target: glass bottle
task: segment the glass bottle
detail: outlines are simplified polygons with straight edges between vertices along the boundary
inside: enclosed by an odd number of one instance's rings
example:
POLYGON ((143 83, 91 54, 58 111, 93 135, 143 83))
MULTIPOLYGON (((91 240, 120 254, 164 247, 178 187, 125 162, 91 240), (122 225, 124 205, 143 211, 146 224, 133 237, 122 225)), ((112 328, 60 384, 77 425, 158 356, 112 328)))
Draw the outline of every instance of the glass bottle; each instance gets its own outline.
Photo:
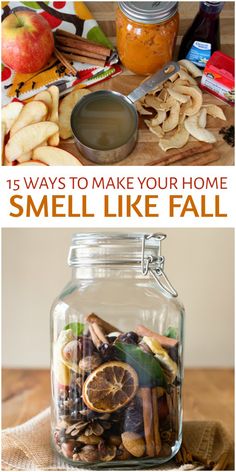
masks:
POLYGON ((207 62, 215 51, 220 49, 220 20, 219 16, 224 6, 224 2, 218 2, 209 1, 205 2, 200 2, 200 6, 199 11, 193 21, 193 22, 183 37, 181 44, 178 59, 188 59, 199 67, 204 68, 207 62))
POLYGON ((104 462, 111 462, 110 467, 117 468, 150 467, 170 460, 180 448, 182 433, 182 413, 181 390, 183 375, 183 327, 184 309, 164 271, 164 258, 161 254, 161 243, 165 236, 161 234, 146 235, 142 234, 91 234, 74 234, 68 261, 72 269, 72 278, 53 304, 51 322, 52 362, 51 366, 52 380, 52 442, 55 449, 66 461, 81 467, 105 466, 104 462))

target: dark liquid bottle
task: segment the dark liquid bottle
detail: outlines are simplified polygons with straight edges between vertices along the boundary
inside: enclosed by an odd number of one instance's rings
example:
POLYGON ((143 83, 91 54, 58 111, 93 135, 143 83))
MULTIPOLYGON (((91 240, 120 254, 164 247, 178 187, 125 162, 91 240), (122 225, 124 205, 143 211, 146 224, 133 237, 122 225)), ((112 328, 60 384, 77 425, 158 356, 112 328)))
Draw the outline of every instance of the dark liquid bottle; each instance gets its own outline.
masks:
POLYGON ((224 2, 217 2, 210 1, 206 2, 200 2, 200 9, 192 24, 183 37, 181 44, 178 59, 188 59, 199 67, 204 68, 208 60, 215 51, 220 49, 220 20, 219 16, 224 6, 224 2))

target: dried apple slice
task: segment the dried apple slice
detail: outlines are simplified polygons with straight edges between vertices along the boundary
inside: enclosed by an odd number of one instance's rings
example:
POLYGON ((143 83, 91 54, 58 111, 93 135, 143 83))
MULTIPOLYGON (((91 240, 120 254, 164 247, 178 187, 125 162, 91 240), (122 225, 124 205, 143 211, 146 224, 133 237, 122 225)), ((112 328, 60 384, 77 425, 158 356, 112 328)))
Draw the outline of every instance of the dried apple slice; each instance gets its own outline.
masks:
POLYGON ((157 136, 158 138, 162 138, 164 135, 164 133, 162 129, 159 125, 153 126, 150 120, 145 120, 145 123, 151 132, 157 136))
POLYGON ((186 108, 185 109, 185 114, 188 116, 192 116, 199 112, 202 106, 203 100, 202 92, 199 88, 191 87, 176 85, 174 88, 175 91, 181 94, 186 95, 191 97, 192 101, 192 103, 186 108))
POLYGON ((82 165, 78 159, 74 156, 68 152, 59 148, 50 146, 44 146, 34 149, 33 154, 33 160, 38 160, 48 165, 53 166, 80 166, 82 165))
POLYGON ((42 122, 29 125, 21 129, 11 137, 7 144, 5 148, 6 157, 9 162, 13 161, 18 159, 21 155, 26 153, 30 151, 40 145, 40 144, 58 131, 58 125, 48 121, 44 121, 46 122, 42 122))
POLYGON ((165 133, 173 130, 178 126, 180 111, 180 103, 177 101, 175 101, 175 102, 172 107, 171 107, 169 116, 168 117, 163 123, 162 128, 165 133))
POLYGON ((69 385, 70 381, 70 366, 66 365, 62 357, 62 352, 65 345, 74 339, 74 337, 71 329, 67 329, 69 330, 62 330, 56 342, 53 347, 54 360, 53 365, 53 370, 55 374, 55 376, 58 382, 63 385, 69 385))
POLYGON ((157 112, 160 110, 166 111, 166 112, 170 110, 174 102, 175 101, 171 98, 173 97, 169 97, 166 102, 164 102, 157 97, 151 96, 146 96, 145 100, 145 104, 151 107, 157 111, 157 112))
MULTIPOLYGON (((56 86, 50 86, 48 90, 51 96, 52 100, 51 114, 50 115, 48 119, 53 122, 57 124, 59 124, 59 111, 58 113, 59 105, 59 88, 56 86)), ((60 138, 59 137, 59 131, 49 138, 48 143, 51 146, 58 146, 60 138)))
POLYGON ((208 104, 210 105, 203 105, 203 108, 205 108, 207 112, 207 114, 215 118, 218 118, 225 121, 226 119, 226 117, 222 109, 218 106, 213 104, 208 104))
POLYGON ((176 131, 176 132, 172 137, 168 138, 164 138, 159 141, 159 144, 162 150, 166 152, 167 150, 172 149, 177 149, 181 148, 187 144, 189 137, 189 133, 183 126, 180 130, 176 131))
POLYGON ((178 72, 178 74, 181 80, 185 80, 189 82, 190 85, 197 85, 197 81, 184 70, 181 68, 178 72))
POLYGON ((152 115, 152 112, 147 110, 147 109, 143 107, 142 103, 140 101, 136 101, 138 102, 135 102, 135 105, 137 110, 140 115, 152 115))
POLYGON ((169 78, 169 79, 171 82, 175 82, 177 79, 179 75, 178 76, 178 72, 176 72, 176 73, 169 78))
POLYGON ((189 86, 189 82, 186 80, 185 80, 178 78, 174 83, 174 85, 178 85, 189 86))
POLYGON ((170 96, 176 100, 181 103, 187 103, 189 101, 190 97, 186 95, 184 95, 178 92, 175 89, 169 88, 167 89, 170 96))
POLYGON ((184 124, 185 128, 189 133, 192 136, 197 140, 209 143, 215 143, 216 139, 214 135, 209 131, 204 128, 200 127, 199 122, 199 114, 197 114, 193 116, 189 116, 185 121, 184 124))
POLYGON ((142 340, 142 342, 148 346, 160 363, 163 369, 169 383, 173 383, 176 377, 177 373, 177 366, 176 362, 174 362, 167 352, 155 338, 144 336, 142 340))
POLYGON ((201 108, 201 110, 199 112, 199 118, 198 122, 200 127, 205 128, 207 123, 207 112, 205 108, 201 108))
POLYGON ((191 75, 193 78, 202 77, 202 71, 194 64, 190 61, 186 59, 181 59, 183 60, 179 60, 178 63, 179 65, 184 67, 191 75))
POLYGON ((152 127, 154 127, 159 125, 163 123, 166 119, 167 115, 166 111, 162 110, 159 110, 156 116, 152 119, 150 123, 152 127))
POLYGON ((6 133, 8 133, 18 117, 23 107, 23 103, 19 102, 12 102, 2 108, 1 113, 1 121, 5 123, 6 129, 6 133))
POLYGON ((145 105, 152 108, 157 111, 160 110, 160 106, 164 105, 163 104, 162 100, 158 99, 160 98, 152 95, 146 95, 145 98, 145 105))
POLYGON ((18 131, 26 126, 30 125, 31 124, 40 122, 45 120, 46 117, 48 112, 47 106, 43 102, 39 101, 33 101, 26 104, 25 104, 21 110, 21 111, 16 120, 11 128, 10 133, 10 137, 11 137, 18 131))
POLYGON ((166 88, 163 88, 160 93, 159 92, 158 98, 164 102, 166 102, 167 99, 169 95, 168 96, 168 92, 166 88))

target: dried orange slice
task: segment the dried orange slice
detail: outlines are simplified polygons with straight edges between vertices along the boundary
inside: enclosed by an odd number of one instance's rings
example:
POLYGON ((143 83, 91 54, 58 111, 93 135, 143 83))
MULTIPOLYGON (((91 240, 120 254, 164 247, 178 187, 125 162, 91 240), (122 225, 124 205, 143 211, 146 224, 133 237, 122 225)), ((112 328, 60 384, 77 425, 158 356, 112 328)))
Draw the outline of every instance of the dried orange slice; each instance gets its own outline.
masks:
POLYGON ((131 366, 126 363, 117 361, 111 361, 101 365, 90 374, 86 380, 83 387, 83 399, 88 408, 97 412, 113 412, 126 405, 134 396, 138 387, 138 377, 136 371, 131 366))

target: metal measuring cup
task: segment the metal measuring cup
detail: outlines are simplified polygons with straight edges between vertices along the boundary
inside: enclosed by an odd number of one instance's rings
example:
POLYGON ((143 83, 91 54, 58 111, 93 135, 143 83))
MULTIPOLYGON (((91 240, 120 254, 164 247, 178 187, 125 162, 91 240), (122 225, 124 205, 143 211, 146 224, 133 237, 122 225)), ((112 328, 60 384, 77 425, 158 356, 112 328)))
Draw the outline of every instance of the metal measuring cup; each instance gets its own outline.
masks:
POLYGON ((72 111, 71 118, 71 126, 75 141, 78 148, 82 155, 97 164, 109 164, 117 162, 123 159, 129 155, 133 149, 137 141, 138 133, 138 114, 134 103, 143 97, 149 92, 155 88, 160 84, 166 81, 180 69, 179 65, 176 62, 172 61, 166 64, 163 68, 144 81, 139 87, 135 89, 127 96, 117 92, 106 90, 102 90, 90 93, 81 98, 72 111), (127 140, 121 145, 117 147, 109 149, 96 149, 89 146, 82 142, 77 124, 78 117, 82 110, 93 97, 98 96, 104 100, 109 96, 116 96, 126 106, 130 109, 133 118, 133 127, 127 140))

